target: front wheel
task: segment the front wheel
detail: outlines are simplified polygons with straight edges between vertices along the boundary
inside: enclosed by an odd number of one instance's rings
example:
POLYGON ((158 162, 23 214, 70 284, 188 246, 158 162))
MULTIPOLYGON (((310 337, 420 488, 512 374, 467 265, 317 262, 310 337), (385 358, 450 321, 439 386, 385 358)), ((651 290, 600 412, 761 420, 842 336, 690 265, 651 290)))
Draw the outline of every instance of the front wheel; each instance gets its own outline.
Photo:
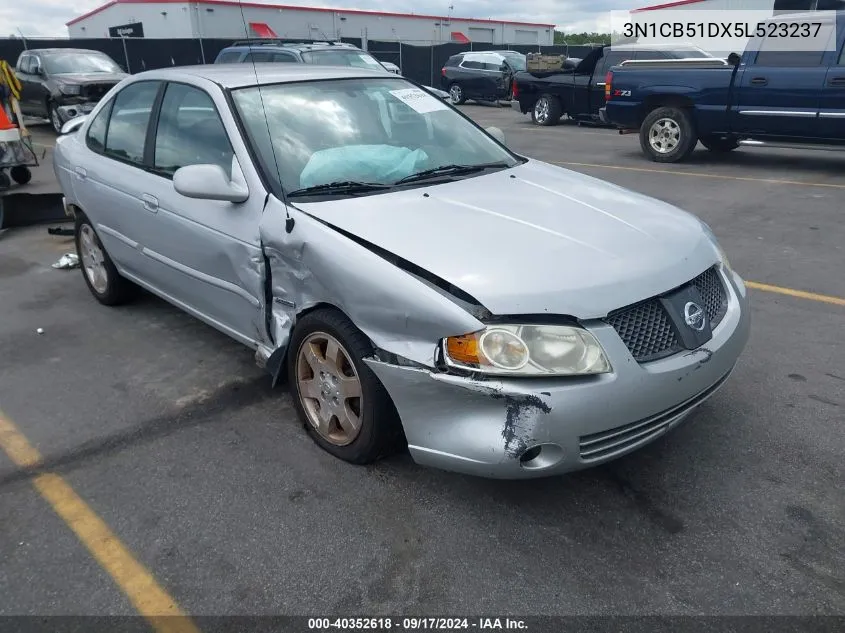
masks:
POLYGON ((59 114, 58 109, 55 103, 50 102, 48 105, 48 110, 51 124, 54 130, 57 134, 61 134, 61 132, 63 125, 59 114))
POLYGON ((334 309, 319 309, 304 316, 297 325, 290 340, 288 351, 288 365, 289 387, 295 407, 308 433, 319 446, 336 457, 355 464, 370 463, 390 454, 398 445, 403 436, 400 421, 389 395, 370 367, 362 359, 373 356, 373 347, 369 340, 345 315, 334 309))
POLYGON ((716 153, 727 153, 739 147, 739 142, 737 139, 729 137, 701 137, 699 140, 704 147, 710 151, 716 153))
POLYGON ((640 128, 640 142, 643 153, 653 161, 663 163, 670 163, 682 161, 690 155, 696 146, 698 140, 692 120, 687 110, 676 107, 660 107, 647 114, 640 128))
POLYGON ((560 102, 557 98, 550 95, 541 95, 535 104, 532 113, 532 120, 536 125, 543 126, 552 126, 558 123, 562 115, 562 107, 560 102))

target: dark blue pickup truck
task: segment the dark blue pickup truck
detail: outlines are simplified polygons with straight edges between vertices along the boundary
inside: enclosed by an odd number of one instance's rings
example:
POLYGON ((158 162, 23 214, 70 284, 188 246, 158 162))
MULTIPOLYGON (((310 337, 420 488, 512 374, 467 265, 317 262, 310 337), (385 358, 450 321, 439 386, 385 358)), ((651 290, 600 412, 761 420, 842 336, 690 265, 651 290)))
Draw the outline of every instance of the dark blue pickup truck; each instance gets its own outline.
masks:
POLYGON ((770 19, 775 23, 828 20, 824 27, 831 35, 830 50, 800 51, 784 49, 783 43, 770 38, 752 38, 741 55, 733 54, 725 60, 679 60, 675 62, 626 62, 609 70, 605 79, 606 105, 600 113, 602 120, 619 128, 621 134, 638 130, 643 153, 653 161, 667 163, 682 161, 690 155, 699 141, 711 152, 726 152, 743 145, 789 147, 816 147, 845 146, 845 11, 780 15, 770 19), (834 31, 830 18, 834 16, 837 24, 834 31))

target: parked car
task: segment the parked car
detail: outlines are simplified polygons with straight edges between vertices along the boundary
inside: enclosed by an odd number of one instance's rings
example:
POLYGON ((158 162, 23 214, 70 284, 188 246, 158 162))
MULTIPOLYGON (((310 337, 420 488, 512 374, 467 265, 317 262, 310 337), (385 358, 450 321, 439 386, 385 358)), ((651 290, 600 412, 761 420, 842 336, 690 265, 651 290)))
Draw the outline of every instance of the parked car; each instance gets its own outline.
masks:
MULTIPOLYGON (((614 66, 606 76, 606 87, 609 97, 604 115, 607 121, 623 130, 639 130, 642 152, 654 162, 680 162, 690 156, 699 141, 711 152, 728 152, 742 145, 771 146, 826 147, 845 143, 845 11, 835 12, 836 40, 832 50, 799 51, 785 50, 781 38, 752 38, 741 55, 730 56, 729 62, 702 67, 681 64, 614 66)), ((828 20, 823 13, 777 15, 764 26, 766 33, 777 34, 782 23, 789 32, 795 24, 828 20)))
POLYGON ((604 78, 607 69, 625 60, 633 59, 638 60, 648 59, 663 60, 686 58, 713 58, 710 54, 697 47, 677 44, 653 45, 622 44, 595 48, 573 68, 551 71, 534 72, 526 70, 517 73, 514 78, 512 107, 522 114, 530 112, 534 123, 541 126, 555 126, 564 115, 578 121, 600 123, 600 110, 605 104, 604 78))
POLYGON ((312 439, 331 454, 353 463, 371 462, 405 443, 418 463, 489 477, 536 477, 584 468, 629 453, 676 426, 726 381, 747 341, 749 326, 746 290, 705 223, 671 205, 510 151, 499 129, 485 131, 448 104, 395 75, 366 69, 267 64, 248 74, 230 64, 173 68, 142 72, 124 81, 83 121, 55 144, 54 168, 75 223, 83 279, 98 302, 113 306, 130 298, 136 283, 255 350, 257 359, 276 381, 286 374, 295 407, 312 439))
POLYGON ((77 116, 89 113, 102 96, 121 80, 128 76, 118 64, 106 54, 95 50, 62 48, 52 49, 32 49, 22 52, 18 58, 15 72, 22 85, 20 104, 21 113, 27 116, 49 118, 55 131, 59 134, 63 124, 77 116))
MULTIPOLYGON (((221 51, 215 60, 216 64, 229 63, 261 62, 284 63, 302 63, 319 65, 340 66, 385 70, 391 73, 401 75, 401 71, 395 64, 380 61, 367 52, 351 44, 338 42, 318 42, 298 43, 272 39, 238 41, 221 51)), ((448 98, 448 93, 429 86, 422 86, 440 98, 448 98)))
POLYGON ((495 101, 511 98, 511 83, 513 74, 526 68, 526 56, 514 51, 479 51, 460 53, 449 57, 441 71, 441 88, 450 94, 451 102, 455 105, 464 104, 468 99, 484 101, 495 101))

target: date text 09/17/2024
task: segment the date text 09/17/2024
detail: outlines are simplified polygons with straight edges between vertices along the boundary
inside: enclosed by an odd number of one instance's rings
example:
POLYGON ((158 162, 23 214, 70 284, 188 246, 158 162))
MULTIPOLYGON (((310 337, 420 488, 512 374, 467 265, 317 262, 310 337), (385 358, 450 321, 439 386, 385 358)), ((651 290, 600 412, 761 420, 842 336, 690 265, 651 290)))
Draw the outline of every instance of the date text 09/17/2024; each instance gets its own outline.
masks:
POLYGON ((394 618, 386 617, 364 618, 308 618, 308 629, 314 631, 396 630, 401 631, 430 630, 450 631, 455 630, 519 630, 528 631, 528 626, 524 620, 505 617, 446 618, 440 617, 406 617, 394 618))

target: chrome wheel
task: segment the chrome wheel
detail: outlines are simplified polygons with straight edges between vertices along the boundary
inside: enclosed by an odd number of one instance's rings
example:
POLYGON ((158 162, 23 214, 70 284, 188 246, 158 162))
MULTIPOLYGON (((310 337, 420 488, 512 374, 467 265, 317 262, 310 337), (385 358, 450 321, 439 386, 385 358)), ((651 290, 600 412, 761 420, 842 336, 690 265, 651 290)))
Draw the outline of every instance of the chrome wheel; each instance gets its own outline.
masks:
POLYGON ((337 446, 344 446, 353 442, 358 436, 361 429, 363 400, 361 382, 351 358, 339 341, 329 334, 322 332, 314 332, 306 337, 297 351, 296 369, 297 391, 308 421, 322 438, 337 446))
POLYGON ((649 129, 648 141, 653 150, 661 154, 669 153, 677 147, 680 141, 681 135, 681 129, 677 122, 669 118, 661 118, 654 122, 649 129))
POLYGON ((459 85, 455 84, 451 86, 449 93, 452 103, 458 105, 463 99, 462 89, 459 85))
POLYGON ((544 97, 539 99, 535 105, 534 112, 535 120, 539 123, 544 123, 548 120, 550 111, 550 106, 549 102, 547 98, 544 97))
POLYGON ((80 229, 80 243, 81 251, 80 255, 82 262, 84 271, 91 285, 98 294, 105 294, 108 288, 108 273, 106 269, 104 252, 98 244, 96 236, 92 227, 88 224, 83 224, 80 229))

